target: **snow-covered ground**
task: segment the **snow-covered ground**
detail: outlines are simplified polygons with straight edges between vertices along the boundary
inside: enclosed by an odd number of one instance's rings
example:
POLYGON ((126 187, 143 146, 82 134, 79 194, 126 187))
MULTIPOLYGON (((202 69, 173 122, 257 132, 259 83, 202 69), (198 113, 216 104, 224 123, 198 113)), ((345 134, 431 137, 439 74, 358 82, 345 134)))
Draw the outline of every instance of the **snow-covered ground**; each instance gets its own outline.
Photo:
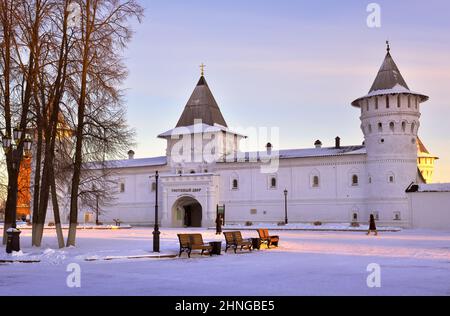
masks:
MULTIPOLYGON (((281 230, 296 230, 319 231, 368 231, 369 225, 365 224, 361 224, 357 227, 353 227, 350 223, 326 223, 319 225, 315 225, 312 223, 291 223, 284 225, 280 226, 276 224, 260 223, 254 223, 250 226, 239 224, 233 224, 224 226, 224 229, 229 230, 239 229, 248 230, 254 230, 260 228, 272 229, 281 230)), ((377 226, 378 231, 387 231, 396 232, 403 230, 399 227, 377 226)), ((211 229, 215 229, 215 227, 211 227, 211 229)))
MULTIPOLYGON (((450 295, 450 232, 409 230, 381 233, 378 237, 368 236, 360 232, 271 231, 281 237, 280 248, 239 254, 230 253, 212 257, 194 255, 192 259, 129 259, 86 261, 85 259, 112 257, 150 255, 152 246, 152 228, 134 228, 130 230, 83 230, 78 232, 78 248, 56 250, 56 239, 53 231, 46 231, 43 249, 29 249, 31 231, 22 231, 23 254, 12 256, 0 253, 0 259, 39 259, 41 263, 27 264, 20 263, 0 264, 0 295, 199 295, 408 295, 450 295), (368 288, 366 281, 368 277, 367 266, 372 263, 381 265, 381 288, 368 288), (70 273, 65 271, 71 262, 81 266, 81 288, 68 288, 66 281, 70 273)), ((216 236, 214 230, 202 230, 162 229, 161 248, 163 254, 175 254, 178 250, 177 232, 202 232, 205 241, 222 240, 223 236, 216 236)), ((244 237, 257 237, 256 231, 243 231, 244 237)))

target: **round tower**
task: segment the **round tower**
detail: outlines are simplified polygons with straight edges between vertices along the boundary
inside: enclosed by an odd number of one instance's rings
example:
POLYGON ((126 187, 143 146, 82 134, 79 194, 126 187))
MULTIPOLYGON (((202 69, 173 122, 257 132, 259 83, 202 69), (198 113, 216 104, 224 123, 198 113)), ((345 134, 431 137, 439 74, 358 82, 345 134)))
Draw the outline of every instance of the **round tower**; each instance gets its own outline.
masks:
POLYGON ((402 76, 390 53, 389 43, 387 43, 387 54, 374 82, 368 94, 354 101, 351 105, 361 109, 361 128, 364 134, 367 154, 367 218, 372 212, 382 222, 390 223, 394 222, 398 225, 407 226, 409 222, 409 211, 405 191, 411 183, 416 182, 419 174, 417 163, 418 156, 417 151, 418 131, 420 126, 420 105, 429 99, 425 95, 411 91, 402 76))

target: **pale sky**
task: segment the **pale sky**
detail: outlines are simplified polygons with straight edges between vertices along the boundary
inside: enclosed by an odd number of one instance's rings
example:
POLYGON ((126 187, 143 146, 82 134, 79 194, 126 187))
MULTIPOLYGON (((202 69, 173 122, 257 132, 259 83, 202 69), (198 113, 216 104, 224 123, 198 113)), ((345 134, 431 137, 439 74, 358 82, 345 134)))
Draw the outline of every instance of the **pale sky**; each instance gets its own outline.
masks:
POLYGON ((358 110, 349 105, 353 100, 367 93, 385 56, 385 40, 390 39, 392 55, 411 90, 429 95, 431 100, 422 106, 421 128, 419 134, 429 151, 441 158, 437 164, 435 181, 450 181, 450 104, 447 99, 450 92, 450 18, 450 3, 446 0, 411 1, 376 1, 381 7, 381 28, 368 28, 366 21, 368 14, 366 7, 371 1, 341 1, 233 0, 221 1, 199 0, 142 1, 146 8, 146 17, 142 24, 134 24, 135 36, 125 55, 130 74, 126 84, 129 125, 136 129, 138 146, 134 149, 138 158, 165 155, 165 141, 157 139, 157 135, 174 127, 200 76, 199 64, 206 63, 206 78, 229 127, 280 127, 281 149, 313 147, 314 141, 320 139, 327 146, 332 146, 336 136, 340 136, 344 145, 357 145, 363 142, 358 110))

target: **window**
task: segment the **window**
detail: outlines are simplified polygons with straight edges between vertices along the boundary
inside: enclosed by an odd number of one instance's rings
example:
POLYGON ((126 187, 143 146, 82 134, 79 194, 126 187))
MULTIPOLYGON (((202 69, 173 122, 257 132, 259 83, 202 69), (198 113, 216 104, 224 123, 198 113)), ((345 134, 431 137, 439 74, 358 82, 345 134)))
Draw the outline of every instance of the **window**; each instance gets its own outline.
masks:
POLYGON ((393 213, 393 220, 398 221, 402 220, 401 219, 401 212, 396 211, 396 212, 393 213))
POLYGON ((395 131, 395 123, 394 122, 390 122, 389 126, 392 133, 393 132, 395 131))
POLYGON ((315 188, 319 187, 320 183, 320 181, 319 176, 315 175, 317 176, 313 176, 312 186, 315 188))
POLYGON ((415 100, 415 108, 418 109, 418 103, 419 105, 418 98, 414 98, 415 100))
POLYGON ((380 121, 380 123, 378 123, 378 130, 379 132, 383 132, 383 125, 380 121))
POLYGON ((397 98, 397 107, 400 108, 401 106, 401 95, 398 95, 397 98))
POLYGON ((372 133, 372 125, 370 124, 368 125, 369 133, 372 133))
POLYGON ((369 176, 368 181, 369 184, 372 184, 372 178, 373 177, 369 176))
POLYGON ((389 96, 386 96, 386 108, 390 108, 390 103, 389 96))
POLYGON ((402 122, 402 131, 405 132, 406 132, 406 122, 402 122))
POLYGON ((273 176, 273 177, 270 178, 270 188, 272 189, 276 189, 277 187, 277 178, 273 176))
POLYGON ((357 222, 358 220, 358 214, 359 213, 355 212, 352 214, 352 220, 353 222, 357 222))
POLYGON ((233 179, 232 182, 232 189, 234 190, 238 190, 239 186, 239 184, 238 179, 233 179))
POLYGON ((412 96, 408 95, 408 108, 411 108, 411 97, 412 96))
POLYGON ((415 129, 416 127, 415 123, 412 123, 411 128, 411 133, 414 134, 415 133, 415 129))
POLYGON ((393 173, 389 173, 387 177, 387 179, 388 183, 395 183, 395 175, 393 173))
POLYGON ((156 190, 156 182, 152 182, 151 185, 151 192, 155 192, 156 190))
POLYGON ((359 179, 358 175, 352 175, 352 186, 358 186, 359 184, 359 179))
POLYGON ((309 180, 310 188, 319 188, 320 186, 320 174, 319 170, 316 169, 312 170, 312 171, 309 176, 309 180))
POLYGON ((124 193, 125 191, 125 182, 124 184, 123 182, 119 184, 119 189, 120 193, 124 193))
POLYGON ((366 100, 366 111, 369 111, 369 100, 366 100))
POLYGON ((377 111, 379 107, 378 98, 379 97, 375 97, 375 108, 377 111))
POLYGON ((251 215, 257 215, 257 209, 251 209, 250 212, 251 215))

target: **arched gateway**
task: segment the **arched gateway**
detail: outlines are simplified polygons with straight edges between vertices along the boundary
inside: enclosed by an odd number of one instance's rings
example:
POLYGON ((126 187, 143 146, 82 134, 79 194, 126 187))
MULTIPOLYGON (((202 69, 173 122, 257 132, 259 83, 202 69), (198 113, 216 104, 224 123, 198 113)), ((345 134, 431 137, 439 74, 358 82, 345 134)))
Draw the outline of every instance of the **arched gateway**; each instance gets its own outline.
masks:
POLYGON ((190 196, 183 196, 176 201, 173 205, 172 209, 173 215, 173 227, 202 227, 202 205, 194 198, 190 196))

